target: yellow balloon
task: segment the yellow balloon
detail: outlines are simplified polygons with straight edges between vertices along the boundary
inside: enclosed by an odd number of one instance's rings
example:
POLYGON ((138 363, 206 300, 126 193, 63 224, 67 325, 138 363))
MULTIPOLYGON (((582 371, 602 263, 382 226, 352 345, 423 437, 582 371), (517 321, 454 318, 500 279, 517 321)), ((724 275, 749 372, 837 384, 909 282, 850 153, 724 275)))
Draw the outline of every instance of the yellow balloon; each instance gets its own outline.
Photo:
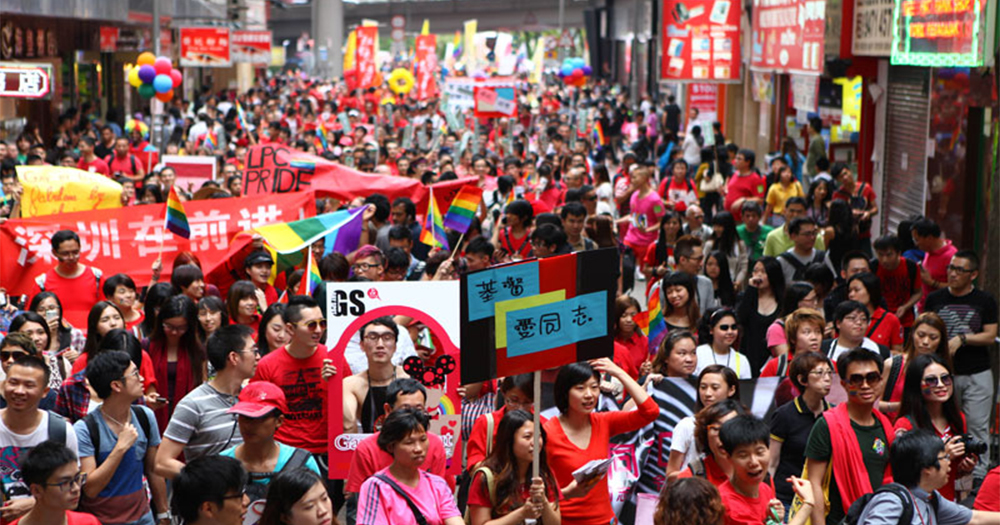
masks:
POLYGON ((153 53, 147 51, 140 54, 137 61, 138 66, 147 65, 153 65, 155 61, 156 57, 153 53))
POLYGON ((142 82, 138 75, 138 67, 133 67, 130 71, 128 75, 128 81, 130 85, 136 88, 142 85, 142 82))
POLYGON ((408 69, 398 68, 392 71, 388 79, 390 89, 398 95, 404 95, 410 92, 414 86, 414 76, 408 69))

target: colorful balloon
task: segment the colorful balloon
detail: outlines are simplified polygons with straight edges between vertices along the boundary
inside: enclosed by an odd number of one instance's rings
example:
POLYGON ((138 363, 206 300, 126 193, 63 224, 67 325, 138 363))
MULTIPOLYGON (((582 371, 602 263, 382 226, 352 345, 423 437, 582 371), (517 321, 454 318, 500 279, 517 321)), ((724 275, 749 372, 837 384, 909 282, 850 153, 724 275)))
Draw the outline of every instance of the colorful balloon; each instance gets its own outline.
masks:
POLYGON ((137 60, 137 64, 140 66, 144 65, 148 65, 152 66, 155 62, 156 58, 154 54, 148 51, 140 54, 137 60))
POLYGON ((156 92, 152 84, 144 83, 138 89, 139 94, 142 98, 148 99, 154 96, 156 92))
POLYGON ((168 75, 164 74, 158 74, 154 79, 152 84, 154 88, 157 93, 165 93, 173 89, 173 81, 168 75))
POLYGON ((170 59, 164 56, 165 57, 157 57, 153 65, 155 70, 158 75, 169 75, 169 74, 173 68, 170 59))
POLYGON ((180 86, 182 82, 182 73, 177 69, 171 69, 170 74, 172 81, 173 88, 176 88, 180 86))
POLYGON ((143 84, 151 84, 156 76, 156 72, 153 66, 147 64, 139 67, 139 71, 138 75, 141 80, 143 84))
POLYGON ((130 85, 136 88, 142 85, 142 81, 139 77, 139 71, 137 67, 133 67, 129 72, 127 79, 130 85))
POLYGON ((173 95, 173 89, 162 93, 155 94, 156 98, 162 102, 168 102, 172 99, 173 95))

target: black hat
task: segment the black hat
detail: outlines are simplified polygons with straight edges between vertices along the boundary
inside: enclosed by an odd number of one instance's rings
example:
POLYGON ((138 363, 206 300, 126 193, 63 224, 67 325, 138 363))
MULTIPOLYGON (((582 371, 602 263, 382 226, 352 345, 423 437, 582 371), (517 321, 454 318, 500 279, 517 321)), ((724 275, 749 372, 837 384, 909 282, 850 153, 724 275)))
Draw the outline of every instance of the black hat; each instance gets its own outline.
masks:
POLYGON ((271 256, 267 251, 259 250, 251 253, 245 258, 244 263, 244 267, 250 267, 256 264, 264 262, 273 265, 274 262, 271 256))

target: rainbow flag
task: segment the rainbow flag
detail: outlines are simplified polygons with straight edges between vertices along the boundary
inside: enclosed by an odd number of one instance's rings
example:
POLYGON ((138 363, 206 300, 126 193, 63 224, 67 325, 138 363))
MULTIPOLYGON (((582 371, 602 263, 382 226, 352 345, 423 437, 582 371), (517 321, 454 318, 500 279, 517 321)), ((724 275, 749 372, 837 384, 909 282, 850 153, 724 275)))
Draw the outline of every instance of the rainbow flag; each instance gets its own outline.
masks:
POLYGON ((318 267, 314 262, 311 248, 308 249, 307 264, 305 273, 304 273, 298 289, 298 295, 307 295, 312 296, 315 291, 322 282, 322 278, 319 274, 318 267))
POLYGON ((176 186, 172 186, 168 197, 164 222, 164 228, 185 239, 190 239, 191 233, 184 207, 176 191, 176 186))
POLYGON ((595 138, 600 146, 608 146, 609 142, 601 124, 600 120, 595 120, 594 125, 594 134, 595 138))
MULTIPOLYGON (((309 247, 320 238, 326 238, 326 254, 333 250, 345 255, 357 250, 363 224, 364 206, 353 210, 344 210, 286 223, 272 224, 258 227, 254 231, 263 237, 267 245, 278 254, 289 254, 299 252, 309 247)), ((299 258, 298 265, 303 261, 299 258)))
POLYGON ((327 137, 327 131, 321 119, 317 119, 317 138, 322 146, 322 150, 325 151, 329 149, 327 137))
POLYGON ((208 148, 212 149, 216 149, 219 144, 217 136, 214 129, 210 129, 205 135, 203 145, 208 148))
POLYGON ((249 127, 245 112, 244 112, 243 108, 238 99, 237 98, 235 105, 237 112, 237 120, 240 127, 242 129, 249 131, 249 127))
POLYGON ((468 229, 482 199, 483 189, 472 185, 465 185, 455 197, 449 207, 443 219, 443 226, 464 234, 468 229))
POLYGON ((658 281, 652 285, 648 295, 647 310, 636 314, 633 318, 638 328, 647 336, 649 345, 649 351, 650 355, 654 355, 657 351, 661 343, 667 334, 667 328, 662 309, 660 305, 661 285, 662 281, 658 281))
POLYGON ((298 158, 292 158, 289 162, 289 166, 293 168, 309 170, 315 170, 316 166, 314 162, 308 159, 298 158))
POLYGON ((432 247, 440 247, 445 249, 449 249, 446 235, 444 229, 443 220, 433 195, 433 188, 431 188, 429 196, 429 201, 424 228, 421 233, 420 242, 432 247))

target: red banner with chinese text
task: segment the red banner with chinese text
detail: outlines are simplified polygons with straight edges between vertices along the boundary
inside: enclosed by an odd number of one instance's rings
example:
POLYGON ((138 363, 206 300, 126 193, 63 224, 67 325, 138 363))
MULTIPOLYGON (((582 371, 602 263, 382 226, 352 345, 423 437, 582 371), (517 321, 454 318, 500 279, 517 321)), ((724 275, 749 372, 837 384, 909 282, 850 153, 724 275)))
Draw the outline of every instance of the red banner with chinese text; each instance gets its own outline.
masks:
POLYGON ((356 31, 357 38, 356 57, 355 63, 358 74, 359 89, 367 89, 370 87, 376 87, 376 79, 377 73, 376 56, 378 49, 378 27, 374 26, 358 27, 356 31))
POLYGON ((436 52, 437 39, 436 35, 418 35, 415 41, 415 63, 417 98, 423 100, 437 96, 438 92, 437 82, 435 77, 438 67, 438 62, 436 52))
POLYGON ((169 276, 172 269, 171 262, 179 251, 191 251, 196 253, 205 267, 209 267, 227 254, 232 239, 238 232, 273 223, 292 221, 315 215, 314 194, 310 191, 249 197, 190 201, 184 204, 192 235, 189 240, 177 236, 164 229, 165 204, 155 204, 53 215, 35 218, 9 220, 0 226, 0 285, 14 296, 28 293, 36 276, 52 268, 57 263, 51 252, 50 238, 56 231, 67 229, 76 231, 81 239, 81 263, 101 268, 104 277, 126 272, 140 287, 150 282, 152 265, 161 252, 162 242, 163 264, 162 275, 169 276))

